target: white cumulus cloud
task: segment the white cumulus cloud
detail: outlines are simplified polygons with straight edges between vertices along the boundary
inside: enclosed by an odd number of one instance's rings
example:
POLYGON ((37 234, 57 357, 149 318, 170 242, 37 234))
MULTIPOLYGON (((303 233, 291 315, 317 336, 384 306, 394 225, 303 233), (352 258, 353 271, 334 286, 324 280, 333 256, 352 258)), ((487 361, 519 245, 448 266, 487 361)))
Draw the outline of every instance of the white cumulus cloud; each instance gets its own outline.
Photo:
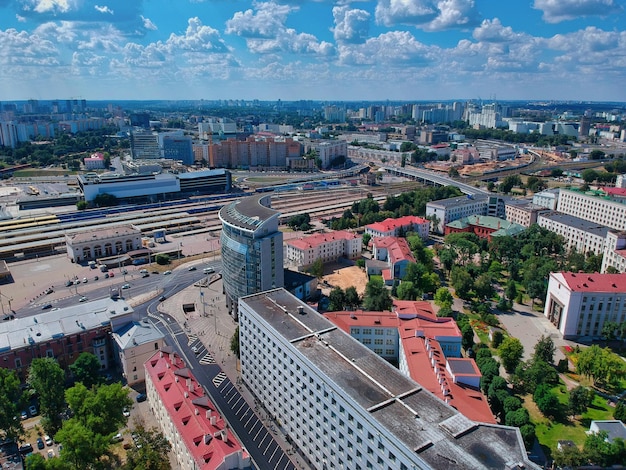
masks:
POLYGON ((436 55, 436 49, 417 41, 411 33, 403 31, 392 31, 367 40, 365 43, 357 45, 342 45, 338 47, 340 63, 346 65, 372 65, 379 64, 408 65, 422 65, 433 60, 436 55))
POLYGON ((351 9, 347 6, 333 7, 333 15, 335 23, 335 27, 333 28, 334 38, 337 42, 356 43, 362 43, 368 38, 369 34, 370 13, 364 10, 358 9, 351 9))
POLYGON ((284 29, 284 24, 289 14, 298 8, 287 5, 283 5, 273 2, 260 2, 254 4, 255 8, 237 12, 226 23, 226 33, 249 38, 274 38, 280 30, 284 29))
POLYGON ((107 6, 103 6, 95 5, 94 7, 98 12, 103 13, 107 13, 113 15, 114 13, 114 11, 107 6))
POLYGON ((158 29, 156 25, 148 18, 147 18, 142 15, 141 16, 141 20, 142 18, 144 28, 148 30, 156 30, 158 29))
POLYGON ((581 16, 607 16, 623 8, 617 5, 615 0, 534 0, 533 8, 543 11, 543 18, 546 22, 555 23, 575 19, 581 16))
POLYGON ((378 0, 375 12, 377 23, 387 26, 391 26, 400 24, 413 25, 427 31, 437 31, 474 26, 478 21, 478 15, 474 0, 378 0))

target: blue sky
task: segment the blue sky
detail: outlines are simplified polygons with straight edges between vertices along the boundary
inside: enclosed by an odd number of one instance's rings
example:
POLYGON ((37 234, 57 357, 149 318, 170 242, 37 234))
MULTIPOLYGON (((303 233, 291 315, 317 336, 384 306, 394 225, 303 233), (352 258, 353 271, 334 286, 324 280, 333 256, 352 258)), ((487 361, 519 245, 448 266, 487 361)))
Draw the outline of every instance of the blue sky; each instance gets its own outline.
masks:
POLYGON ((140 99, 380 100, 431 100, 488 98, 509 99, 626 101, 626 0, 299 0, 281 1, 199 0, 0 0, 0 100, 85 98, 89 100, 140 99))

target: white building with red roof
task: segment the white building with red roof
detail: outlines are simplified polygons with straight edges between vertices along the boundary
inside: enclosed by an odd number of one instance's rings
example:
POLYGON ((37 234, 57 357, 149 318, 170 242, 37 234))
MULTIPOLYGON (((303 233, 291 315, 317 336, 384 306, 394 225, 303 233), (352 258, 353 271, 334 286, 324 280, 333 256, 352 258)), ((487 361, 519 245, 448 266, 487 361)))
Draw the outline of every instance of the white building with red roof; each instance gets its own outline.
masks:
POLYGON ((544 314, 559 330, 564 338, 600 338, 604 324, 609 321, 619 323, 626 321, 626 274, 610 274, 558 272, 550 274, 544 314))
POLYGON ((324 233, 320 233, 305 237, 291 239, 285 242, 286 249, 286 257, 288 261, 298 266, 308 266, 317 260, 321 258, 323 262, 335 261, 341 257, 354 258, 360 255, 362 250, 362 237, 353 232, 343 230, 324 233))
POLYGON ((365 262, 368 274, 382 274, 384 279, 387 284, 392 283, 394 279, 401 279, 404 275, 408 264, 416 262, 406 239, 397 237, 379 237, 372 239, 372 246, 373 252, 372 263, 365 262), (386 263, 387 268, 380 271, 380 264, 375 261, 381 261, 386 263))
POLYGON ((365 233, 369 234, 373 237, 397 237, 402 230, 404 233, 411 232, 416 232, 424 240, 428 240, 430 225, 430 221, 424 218, 415 216, 406 216, 398 218, 388 218, 381 222, 378 222, 365 226, 365 233))
POLYGON ((405 375, 410 377, 422 386, 472 420, 489 423, 496 422, 485 397, 480 390, 480 382, 481 374, 474 360, 461 357, 461 341, 462 335, 455 321, 451 318, 438 318, 433 311, 429 302, 421 301, 402 301, 394 300, 394 312, 347 311, 329 312, 324 315, 327 319, 381 357, 392 363, 397 363, 400 371, 405 375))
POLYGON ((251 468, 250 456, 229 429, 227 423, 221 416, 201 386, 179 356, 170 347, 164 347, 145 362, 146 390, 147 398, 164 435, 170 443, 180 470, 226 470, 251 468))

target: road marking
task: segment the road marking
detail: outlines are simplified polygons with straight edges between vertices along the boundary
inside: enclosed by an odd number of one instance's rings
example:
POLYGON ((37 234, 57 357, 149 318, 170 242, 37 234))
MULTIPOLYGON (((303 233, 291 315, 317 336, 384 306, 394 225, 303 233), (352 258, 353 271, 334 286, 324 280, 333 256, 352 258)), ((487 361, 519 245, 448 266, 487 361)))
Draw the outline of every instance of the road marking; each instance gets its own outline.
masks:
POLYGON ((268 436, 268 433, 266 433, 263 437, 263 438, 259 443, 258 445, 259 449, 260 449, 263 442, 268 436))
MULTIPOLYGON (((273 453, 272 454, 269 458, 268 460, 271 461, 276 453, 278 451, 279 447, 277 444, 276 446, 273 453)), ((280 459, 279 460, 280 462, 280 459)))
POLYGON ((207 353, 200 359, 199 363, 203 365, 215 364, 216 362, 213 356, 209 353, 207 353))
POLYGON ((216 388, 219 388, 220 386, 224 381, 227 377, 227 375, 223 372, 219 372, 212 380, 212 381, 216 388))
POLYGON ((190 346, 194 341, 198 340, 198 336, 194 334, 189 334, 188 337, 188 346, 190 346))
POLYGON ((263 425, 261 424, 260 428, 255 435, 253 439, 253 441, 257 442, 256 441, 256 440, 258 437, 258 436, 264 429, 263 425))

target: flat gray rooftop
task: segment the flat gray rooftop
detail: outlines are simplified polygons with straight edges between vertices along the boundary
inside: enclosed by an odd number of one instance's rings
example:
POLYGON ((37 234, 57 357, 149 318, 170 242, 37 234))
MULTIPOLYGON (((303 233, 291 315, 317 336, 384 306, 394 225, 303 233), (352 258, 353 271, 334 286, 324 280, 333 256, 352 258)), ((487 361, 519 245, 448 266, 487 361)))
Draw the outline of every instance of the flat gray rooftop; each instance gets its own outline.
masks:
POLYGON ((359 342, 343 332, 317 312, 303 303, 283 289, 269 291, 241 298, 240 302, 248 305, 297 349, 299 353, 327 376, 340 390, 342 396, 369 412, 374 420, 380 422, 381 430, 386 430, 416 453, 433 468, 479 469, 512 468, 521 463, 526 468, 537 468, 528 460, 520 435, 515 428, 473 422, 420 386, 359 342))

